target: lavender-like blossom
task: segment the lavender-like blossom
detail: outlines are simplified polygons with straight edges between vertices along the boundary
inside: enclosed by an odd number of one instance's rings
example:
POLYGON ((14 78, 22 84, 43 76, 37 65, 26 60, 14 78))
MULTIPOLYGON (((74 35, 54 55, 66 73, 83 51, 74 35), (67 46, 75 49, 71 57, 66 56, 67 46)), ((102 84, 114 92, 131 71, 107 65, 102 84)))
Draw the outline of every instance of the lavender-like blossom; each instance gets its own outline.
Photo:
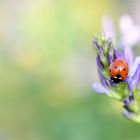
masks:
POLYGON ((118 49, 114 49, 113 45, 112 40, 111 38, 104 38, 106 37, 102 35, 98 37, 96 36, 93 41, 93 45, 97 53, 97 57, 96 60, 98 69, 98 73, 101 84, 99 83, 95 83, 93 84, 93 88, 96 92, 100 94, 104 94, 119 101, 123 103, 123 106, 124 110, 123 115, 129 119, 140 123, 140 90, 139 86, 140 82, 140 57, 137 57, 133 62, 133 54, 130 47, 124 47, 122 51, 121 51, 118 49), (116 83, 112 80, 111 79, 109 75, 109 67, 112 62, 118 58, 124 59, 128 64, 129 66, 129 72, 126 78, 126 80, 116 83))
MULTIPOLYGON (((125 46, 129 46, 131 47, 135 46, 139 41, 140 43, 140 26, 136 24, 135 24, 131 16, 127 15, 122 15, 119 21, 120 36, 119 34, 120 38, 119 41, 121 44, 121 45, 125 46)), ((106 16, 105 16, 102 21, 102 24, 103 30, 107 38, 110 37, 114 38, 117 33, 115 31, 115 27, 111 18, 112 17, 106 16)))
POLYGON ((133 18, 132 20, 131 16, 127 15, 123 15, 120 19, 119 25, 121 33, 121 41, 122 45, 134 46, 135 45, 140 41, 140 26, 135 24, 134 23, 133 18))

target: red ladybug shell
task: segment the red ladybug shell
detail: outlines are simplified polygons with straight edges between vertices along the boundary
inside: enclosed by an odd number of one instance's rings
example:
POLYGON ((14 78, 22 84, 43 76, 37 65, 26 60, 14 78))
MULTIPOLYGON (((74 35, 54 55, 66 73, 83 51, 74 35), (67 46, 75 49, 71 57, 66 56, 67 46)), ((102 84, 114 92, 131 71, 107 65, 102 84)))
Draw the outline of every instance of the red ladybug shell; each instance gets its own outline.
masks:
POLYGON ((129 68, 127 62, 125 60, 118 58, 120 59, 115 59, 115 61, 114 62, 110 64, 109 69, 109 74, 112 80, 117 83, 121 81, 124 81, 126 78, 128 74, 129 70, 129 68))

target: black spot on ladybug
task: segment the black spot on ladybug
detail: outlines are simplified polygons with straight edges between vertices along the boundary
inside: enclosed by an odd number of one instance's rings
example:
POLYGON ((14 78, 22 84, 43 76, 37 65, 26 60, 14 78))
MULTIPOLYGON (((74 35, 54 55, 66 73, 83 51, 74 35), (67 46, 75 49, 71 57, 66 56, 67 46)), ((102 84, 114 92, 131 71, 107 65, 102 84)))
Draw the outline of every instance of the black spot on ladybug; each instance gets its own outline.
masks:
POLYGON ((116 76, 117 78, 121 78, 121 77, 118 73, 116 76))
POLYGON ((118 66, 113 67, 116 69, 117 67, 118 66))
POLYGON ((111 76, 111 79, 113 82, 117 84, 123 81, 122 79, 116 78, 112 78, 111 76))
POLYGON ((111 72, 111 69, 108 70, 111 72))
POLYGON ((111 77, 111 79, 112 79, 114 83, 119 83, 123 81, 120 75, 118 73, 115 77, 111 77))
POLYGON ((125 70, 127 69, 123 68, 124 71, 127 71, 125 70))

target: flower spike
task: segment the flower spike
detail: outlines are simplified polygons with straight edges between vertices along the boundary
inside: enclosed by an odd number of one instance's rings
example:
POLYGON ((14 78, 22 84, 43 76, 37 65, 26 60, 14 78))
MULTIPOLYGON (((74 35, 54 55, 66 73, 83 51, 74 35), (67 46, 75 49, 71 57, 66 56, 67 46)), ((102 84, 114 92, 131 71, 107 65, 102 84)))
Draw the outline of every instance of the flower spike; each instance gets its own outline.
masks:
POLYGON ((93 88, 97 93, 107 95, 107 96, 115 99, 118 100, 123 103, 123 108, 125 109, 123 113, 124 116, 129 119, 140 123, 140 91, 139 87, 140 81, 140 57, 137 57, 133 63, 133 54, 130 48, 128 47, 123 47, 125 48, 121 51, 118 49, 113 48, 113 44, 111 38, 106 39, 105 36, 94 37, 93 45, 96 50, 97 54, 96 63, 97 61, 98 73, 101 84, 95 83, 93 84, 93 88), (116 63, 115 67, 114 72, 119 73, 113 77, 114 78, 110 77, 110 70, 111 72, 110 66, 117 61, 120 63, 116 63), (127 73, 125 65, 127 66, 128 64, 129 68, 129 73, 127 73), (125 79, 121 79, 124 75, 126 71, 126 75, 125 79), (123 75, 121 75, 121 71, 123 71, 122 73, 123 75), (120 79, 120 80, 117 79, 121 78, 120 79))

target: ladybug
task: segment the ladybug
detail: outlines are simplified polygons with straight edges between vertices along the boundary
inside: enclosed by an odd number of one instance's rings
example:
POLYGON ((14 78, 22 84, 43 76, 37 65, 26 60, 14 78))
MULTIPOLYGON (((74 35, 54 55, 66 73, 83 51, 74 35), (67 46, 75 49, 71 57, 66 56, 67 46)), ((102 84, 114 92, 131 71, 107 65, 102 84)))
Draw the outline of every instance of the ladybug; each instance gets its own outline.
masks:
POLYGON ((119 58, 117 59, 116 59, 110 64, 109 69, 109 73, 110 77, 113 81, 114 83, 118 83, 124 81, 126 78, 128 74, 129 70, 129 69, 128 65, 126 61, 120 58, 119 58))

